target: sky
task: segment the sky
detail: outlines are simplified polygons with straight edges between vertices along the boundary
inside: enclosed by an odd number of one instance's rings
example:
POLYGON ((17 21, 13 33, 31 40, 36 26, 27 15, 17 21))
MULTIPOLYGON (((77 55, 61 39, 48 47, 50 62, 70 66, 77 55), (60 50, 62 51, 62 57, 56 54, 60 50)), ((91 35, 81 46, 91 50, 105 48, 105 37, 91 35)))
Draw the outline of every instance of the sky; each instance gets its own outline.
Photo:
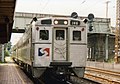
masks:
MULTIPOLYGON (((17 0, 16 9, 15 11, 18 12, 23 12, 38 13, 52 14, 56 14, 69 15, 73 12, 77 12, 79 16, 86 16, 90 13, 92 13, 97 17, 106 17, 106 1, 109 1, 107 0, 17 0)), ((116 13, 115 12, 116 8, 115 10, 116 6, 115 8, 116 2, 115 4, 116 0, 108 0, 111 2, 108 5, 108 17, 113 18, 113 17, 116 13)))
MULTIPOLYGON (((72 12, 77 12, 79 16, 88 16, 89 13, 93 13, 95 17, 99 17, 104 18, 106 17, 106 1, 110 1, 108 5, 108 18, 111 18, 111 25, 114 26, 115 26, 116 18, 115 20, 116 16, 116 0, 17 0, 16 5, 15 12, 37 13, 52 14, 67 15, 71 15, 72 12)), ((14 45, 16 41, 17 43, 17 41, 22 35, 17 34, 16 35, 12 34, 12 36, 11 41, 16 40, 14 41, 13 45, 14 45), (13 36, 15 36, 15 40, 14 37, 13 36), (17 36, 17 35, 18 35, 18 39, 17 36)))

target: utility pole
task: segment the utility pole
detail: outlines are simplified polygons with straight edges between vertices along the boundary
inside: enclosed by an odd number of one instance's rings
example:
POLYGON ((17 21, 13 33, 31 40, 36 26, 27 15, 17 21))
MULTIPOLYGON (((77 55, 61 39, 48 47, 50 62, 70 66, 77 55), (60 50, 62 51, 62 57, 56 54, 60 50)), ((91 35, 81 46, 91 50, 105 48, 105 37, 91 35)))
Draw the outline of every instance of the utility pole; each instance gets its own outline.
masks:
MULTIPOLYGON (((105 53, 106 51, 105 59, 107 62, 109 53, 108 50, 108 44, 109 36, 110 35, 106 34, 105 41, 105 51, 106 49, 105 53)), ((108 4, 111 2, 107 0, 106 3, 106 18, 108 18, 108 4)))
POLYGON ((106 1, 106 18, 108 18, 108 5, 110 2, 111 1, 106 1))

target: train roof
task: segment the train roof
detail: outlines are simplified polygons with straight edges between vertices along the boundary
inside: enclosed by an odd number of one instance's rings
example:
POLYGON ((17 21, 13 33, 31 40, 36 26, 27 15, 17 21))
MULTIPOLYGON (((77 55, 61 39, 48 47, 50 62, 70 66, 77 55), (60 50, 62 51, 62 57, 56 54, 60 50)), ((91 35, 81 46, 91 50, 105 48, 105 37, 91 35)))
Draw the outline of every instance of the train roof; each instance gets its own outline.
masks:
POLYGON ((45 20, 50 19, 52 20, 57 19, 62 19, 75 20, 82 20, 80 18, 74 19, 76 18, 68 17, 46 17, 44 18, 38 18, 38 22, 39 20, 43 20, 47 19, 45 20))

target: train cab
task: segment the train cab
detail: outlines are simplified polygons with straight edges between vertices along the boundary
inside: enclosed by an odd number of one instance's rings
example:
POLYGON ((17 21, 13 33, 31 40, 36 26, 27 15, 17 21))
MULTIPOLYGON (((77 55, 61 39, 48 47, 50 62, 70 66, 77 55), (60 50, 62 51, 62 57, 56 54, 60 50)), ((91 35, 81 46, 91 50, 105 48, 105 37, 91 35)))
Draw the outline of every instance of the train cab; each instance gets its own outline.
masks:
POLYGON ((87 30, 86 25, 82 20, 69 17, 49 17, 47 18, 39 18, 41 19, 34 18, 29 26, 26 30, 24 34, 18 42, 14 47, 13 50, 14 52, 13 57, 17 63, 30 73, 31 73, 33 77, 38 78, 42 76, 43 76, 44 73, 48 73, 46 75, 47 78, 49 73, 50 74, 49 77, 54 76, 56 76, 53 78, 60 78, 61 80, 65 79, 69 79, 70 75, 73 74, 78 76, 79 77, 83 77, 84 75, 85 68, 86 64, 87 50, 87 30))
POLYGON ((53 17, 51 18, 44 18, 39 20, 34 23, 33 22, 32 35, 32 43, 34 44, 34 48, 35 48, 33 52, 34 52, 34 67, 43 67, 60 66, 70 66, 79 70, 80 70, 82 66, 84 71, 86 59, 87 53, 87 31, 86 26, 83 21, 79 20, 80 19, 66 18, 61 18, 53 17))

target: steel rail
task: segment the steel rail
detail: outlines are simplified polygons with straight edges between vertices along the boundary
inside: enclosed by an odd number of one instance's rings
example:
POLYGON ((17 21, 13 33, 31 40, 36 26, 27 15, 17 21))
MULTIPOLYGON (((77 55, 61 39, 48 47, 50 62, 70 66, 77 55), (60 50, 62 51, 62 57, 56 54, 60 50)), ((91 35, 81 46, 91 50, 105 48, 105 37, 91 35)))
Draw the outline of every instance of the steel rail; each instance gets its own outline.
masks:
POLYGON ((120 84, 120 82, 111 80, 104 78, 100 77, 90 74, 85 73, 85 77, 88 78, 92 80, 96 80, 96 81, 101 83, 104 84, 120 84))
POLYGON ((89 78, 94 80, 98 80, 102 82, 105 82, 111 84, 112 83, 112 84, 120 84, 120 81, 117 81, 117 80, 113 80, 113 78, 112 78, 114 75, 116 77, 119 79, 120 78, 120 72, 116 72, 116 71, 104 70, 104 69, 100 69, 100 68, 94 68, 94 67, 86 67, 86 72, 85 72, 85 76, 86 78, 89 78), (108 76, 111 75, 111 78, 107 78, 107 77, 105 77, 105 76, 108 76), (93 71, 91 73, 87 73, 87 71, 93 71), (98 73, 97 75, 94 74, 96 72, 98 73), (103 74, 105 74, 103 75, 103 74), (104 76, 104 75, 106 75, 104 76))

